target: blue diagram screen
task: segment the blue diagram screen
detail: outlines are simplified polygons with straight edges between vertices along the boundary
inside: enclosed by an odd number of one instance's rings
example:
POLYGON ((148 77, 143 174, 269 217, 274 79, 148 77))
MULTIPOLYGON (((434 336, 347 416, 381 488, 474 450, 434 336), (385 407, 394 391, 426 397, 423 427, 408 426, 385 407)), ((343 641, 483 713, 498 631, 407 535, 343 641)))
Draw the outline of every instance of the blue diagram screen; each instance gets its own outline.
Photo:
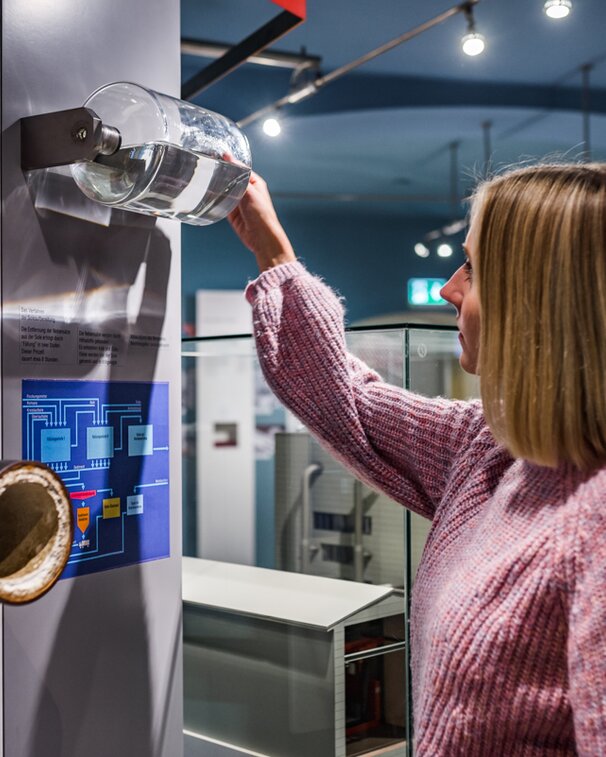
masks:
POLYGON ((74 512, 75 533, 70 558, 61 578, 85 574, 169 556, 170 550, 168 383, 152 382, 122 382, 39 380, 23 380, 22 385, 22 402, 23 458, 44 462, 61 477, 70 495, 74 512))

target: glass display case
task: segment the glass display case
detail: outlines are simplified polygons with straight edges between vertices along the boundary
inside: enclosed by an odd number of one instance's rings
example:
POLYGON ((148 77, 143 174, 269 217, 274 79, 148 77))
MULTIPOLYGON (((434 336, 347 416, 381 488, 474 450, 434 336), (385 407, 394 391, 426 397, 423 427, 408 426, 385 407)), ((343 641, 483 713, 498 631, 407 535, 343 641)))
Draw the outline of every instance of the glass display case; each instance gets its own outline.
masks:
MULTIPOLYGON (((407 633, 410 592, 430 523, 365 485, 330 456, 272 393, 263 379, 251 337, 192 338, 183 341, 183 418, 184 656, 186 757, 202 756, 201 744, 213 744, 217 755, 254 754, 270 757, 352 757, 356 755, 412 755, 412 730, 407 633)), ((458 363, 460 348, 455 328, 404 326, 347 330, 348 349, 380 374, 386 382, 428 395, 467 399, 478 395, 476 380, 463 372, 458 363)))

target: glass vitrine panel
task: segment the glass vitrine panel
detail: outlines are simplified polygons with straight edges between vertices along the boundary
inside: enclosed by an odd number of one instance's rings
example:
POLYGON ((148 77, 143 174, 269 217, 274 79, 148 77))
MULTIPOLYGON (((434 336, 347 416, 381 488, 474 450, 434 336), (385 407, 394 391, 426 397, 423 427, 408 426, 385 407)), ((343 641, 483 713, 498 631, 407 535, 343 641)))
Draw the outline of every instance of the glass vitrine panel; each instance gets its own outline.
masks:
MULTIPOLYGON (((362 483, 330 456, 271 392, 261 373, 251 338, 186 339, 183 346, 183 551, 195 561, 185 561, 184 586, 195 586, 185 600, 185 726, 192 738, 215 740, 257 753, 284 756, 411 755, 411 702, 407 692, 408 651, 406 633, 410 592, 430 523, 362 483), (312 619, 288 615, 273 577, 278 574, 286 584, 286 596, 297 596, 320 616, 312 619), (254 692, 270 685, 282 712, 280 725, 265 722, 254 692), (234 600, 215 586, 228 586, 229 564, 242 565, 244 592, 234 600), (322 616, 322 606, 337 586, 342 588, 331 596, 352 595, 348 610, 322 616), (221 664, 226 671, 220 701, 213 700, 212 676, 220 676, 221 664), (315 722, 289 717, 294 704, 316 713, 315 722), (247 681, 246 697, 227 682, 231 675, 236 682, 241 667, 247 681), (271 610, 256 611, 255 596, 270 600, 271 610), (323 704, 321 714, 313 700, 314 690, 323 704), (310 579, 313 589, 298 583, 310 579), (205 580, 210 573, 220 581, 205 580)), ((347 331, 348 349, 393 385, 428 395, 465 398, 477 395, 477 386, 459 369, 457 332, 446 328, 390 327, 347 331)))

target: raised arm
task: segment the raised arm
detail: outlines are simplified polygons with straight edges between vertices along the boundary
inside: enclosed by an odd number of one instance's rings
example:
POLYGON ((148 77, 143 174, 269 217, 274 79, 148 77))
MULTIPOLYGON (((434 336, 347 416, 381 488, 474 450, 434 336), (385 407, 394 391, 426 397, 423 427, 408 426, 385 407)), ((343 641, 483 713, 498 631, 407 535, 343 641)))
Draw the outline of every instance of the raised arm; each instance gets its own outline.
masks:
POLYGON ((245 246, 252 251, 255 256, 260 273, 282 263, 292 262, 296 260, 292 246, 285 232, 278 219, 272 203, 266 183, 257 173, 251 172, 250 180, 245 194, 236 209, 229 214, 228 219, 234 230, 245 246))
POLYGON ((240 207, 230 218, 235 231, 256 256, 262 274, 247 289, 247 296, 253 307, 253 324, 260 362, 268 383, 277 396, 342 463, 368 484, 423 515, 431 517, 458 468, 457 464, 484 425, 479 404, 423 398, 383 382, 378 374, 348 353, 345 344, 342 307, 334 293, 317 278, 310 275, 296 259, 292 248, 277 218, 265 184, 259 177, 253 176, 253 181, 240 207))

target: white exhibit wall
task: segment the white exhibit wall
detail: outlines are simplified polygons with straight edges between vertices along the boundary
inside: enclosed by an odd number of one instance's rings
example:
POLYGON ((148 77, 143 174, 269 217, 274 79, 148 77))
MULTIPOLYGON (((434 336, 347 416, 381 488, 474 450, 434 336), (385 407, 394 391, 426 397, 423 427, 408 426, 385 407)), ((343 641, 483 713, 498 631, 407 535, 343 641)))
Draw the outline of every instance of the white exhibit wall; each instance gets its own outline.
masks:
MULTIPOLYGON (((196 360, 196 460, 197 534, 198 556, 242 564, 255 565, 254 372, 252 343, 250 339, 199 342, 196 360)), ((250 334, 252 327, 250 307, 241 291, 217 291, 199 290, 196 299, 196 333, 202 337, 250 334)))
MULTIPOLYGON (((126 79, 178 97, 180 86, 180 20, 177 0, 105 0, 100 4, 68 0, 34 3, 4 0, 2 39, 2 345, 1 408, 3 457, 17 459, 40 452, 24 449, 24 382, 46 382, 49 397, 68 384, 82 396, 86 387, 104 391, 117 405, 127 385, 137 387, 150 410, 154 393, 160 393, 164 423, 162 448, 131 460, 123 453, 124 471, 114 458, 107 467, 115 489, 107 499, 121 513, 123 562, 111 561, 109 554, 92 555, 86 571, 71 558, 70 577, 60 580, 47 595, 30 605, 3 607, 0 640, 2 647, 2 741, 5 754, 14 757, 179 757, 182 753, 181 531, 180 224, 102 208, 83 198, 66 171, 43 171, 27 176, 21 171, 19 118, 80 106, 98 86, 126 79), (127 493, 142 491, 140 511, 127 510, 127 493), (141 489, 155 459, 162 478, 141 489), (41 337, 34 351, 24 336, 31 327, 41 337), (165 529, 155 527, 161 514, 165 529), (164 491, 160 500, 150 493, 164 491)), ((103 515, 98 517, 97 546, 101 553, 102 534, 112 528, 103 515)), ((97 475, 81 466, 73 480, 97 475)), ((83 545, 96 536, 92 526, 80 540, 83 545)))

